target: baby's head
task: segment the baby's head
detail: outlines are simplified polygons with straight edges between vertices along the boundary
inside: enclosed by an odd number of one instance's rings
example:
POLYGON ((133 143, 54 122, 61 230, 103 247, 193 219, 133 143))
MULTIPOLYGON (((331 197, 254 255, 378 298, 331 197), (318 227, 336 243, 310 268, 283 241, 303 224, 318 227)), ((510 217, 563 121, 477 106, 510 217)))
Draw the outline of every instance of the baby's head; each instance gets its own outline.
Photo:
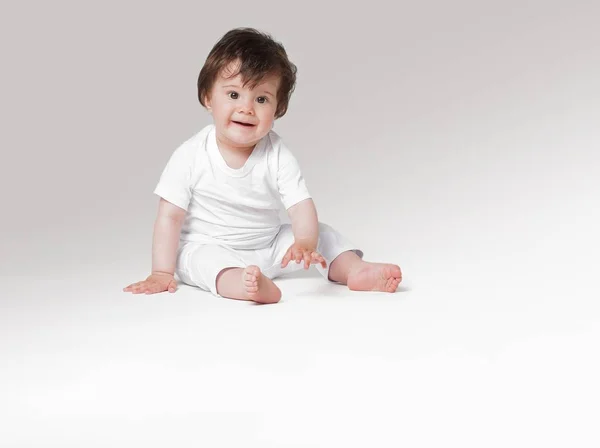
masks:
POLYGON ((288 58, 284 47, 266 34, 251 28, 238 28, 228 32, 215 44, 208 56, 198 78, 198 96, 200 103, 210 111, 213 116, 217 130, 221 137, 239 144, 253 144, 269 132, 272 127, 274 120, 285 115, 291 95, 295 87, 296 77, 296 67, 288 58))

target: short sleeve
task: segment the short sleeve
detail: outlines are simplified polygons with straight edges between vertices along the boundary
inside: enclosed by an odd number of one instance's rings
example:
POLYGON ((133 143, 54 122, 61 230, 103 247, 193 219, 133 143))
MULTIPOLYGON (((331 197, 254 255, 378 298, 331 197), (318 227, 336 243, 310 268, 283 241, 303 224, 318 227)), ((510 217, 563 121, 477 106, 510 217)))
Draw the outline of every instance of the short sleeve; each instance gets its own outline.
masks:
POLYGON ((312 198, 307 188, 298 163, 296 159, 291 152, 282 142, 279 149, 278 171, 277 180, 278 190, 283 204, 286 210, 303 200, 312 198))
POLYGON ((195 162, 195 158, 198 146, 189 141, 181 145, 174 151, 162 173, 155 189, 154 193, 169 202, 187 211, 191 198, 193 185, 195 162))

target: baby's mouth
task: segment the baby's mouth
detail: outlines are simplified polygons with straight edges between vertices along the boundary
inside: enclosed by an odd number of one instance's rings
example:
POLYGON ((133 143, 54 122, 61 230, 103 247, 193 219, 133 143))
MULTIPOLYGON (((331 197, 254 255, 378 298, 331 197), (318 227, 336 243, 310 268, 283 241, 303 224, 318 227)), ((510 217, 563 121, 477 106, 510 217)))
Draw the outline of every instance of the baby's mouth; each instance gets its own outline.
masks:
POLYGON ((247 127, 252 127, 255 125, 248 123, 241 122, 235 121, 233 121, 233 123, 241 125, 247 127))

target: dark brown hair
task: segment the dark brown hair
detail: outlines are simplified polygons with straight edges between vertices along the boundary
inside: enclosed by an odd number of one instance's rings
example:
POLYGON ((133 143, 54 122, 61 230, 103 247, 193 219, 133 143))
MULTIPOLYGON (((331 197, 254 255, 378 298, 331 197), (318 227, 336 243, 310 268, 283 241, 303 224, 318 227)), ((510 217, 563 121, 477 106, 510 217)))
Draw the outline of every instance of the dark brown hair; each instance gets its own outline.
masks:
POLYGON ((245 87, 247 84, 252 89, 258 85, 264 78, 270 75, 277 75, 281 78, 277 94, 277 106, 275 114, 275 119, 284 116, 287 111, 290 97, 295 88, 297 67, 289 60, 283 45, 273 39, 270 35, 251 28, 236 28, 226 33, 214 46, 210 52, 200 72, 197 85, 199 102, 205 107, 204 98, 209 95, 215 80, 221 71, 231 63, 239 60, 241 64, 236 72, 231 74, 231 78, 240 73, 245 87))

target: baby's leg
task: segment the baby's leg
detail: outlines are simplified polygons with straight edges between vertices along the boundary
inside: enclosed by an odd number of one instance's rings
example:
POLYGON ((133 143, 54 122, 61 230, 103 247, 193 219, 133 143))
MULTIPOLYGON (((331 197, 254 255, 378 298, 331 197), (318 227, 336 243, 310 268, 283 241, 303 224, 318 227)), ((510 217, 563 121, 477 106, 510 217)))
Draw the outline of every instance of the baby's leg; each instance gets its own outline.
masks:
POLYGON ((281 291, 273 282, 273 281, 262 274, 258 266, 252 265, 245 268, 227 268, 220 272, 216 280, 216 287, 219 295, 229 298, 241 300, 249 300, 261 303, 277 303, 281 298, 281 291))
POLYGON ((372 291, 395 292, 402 279, 402 275, 399 266, 392 264, 372 263, 362 260, 362 251, 358 251, 361 256, 357 255, 356 250, 352 250, 352 244, 342 235, 330 226, 319 222, 319 242, 318 249, 325 258, 332 260, 329 266, 328 279, 348 286, 349 290, 362 291, 372 291))
MULTIPOLYGON (((376 291, 395 292, 402 278, 401 270, 397 265, 366 262, 362 260, 363 253, 350 241, 330 226, 319 221, 319 237, 317 250, 325 259, 328 265, 326 269, 317 264, 313 265, 323 277, 331 281, 347 285, 351 290, 362 291, 376 291)), ((303 269, 303 264, 289 263, 286 268, 281 268, 281 262, 285 253, 294 240, 291 224, 283 224, 274 244, 269 250, 269 257, 273 263, 271 267, 266 267, 265 273, 271 278, 303 269)))
POLYGON ((246 261, 246 254, 242 255, 241 251, 218 245, 191 242, 187 244, 179 251, 177 265, 177 275, 185 283, 212 292, 215 296, 243 300, 250 300, 261 303, 274 303, 279 301, 281 297, 281 292, 270 279, 263 275, 258 267, 246 261))
POLYGON ((372 291, 395 292, 402 279, 402 274, 399 266, 393 264, 373 263, 362 260, 357 254, 352 251, 346 251, 339 255, 331 264, 329 271, 329 276, 330 280, 335 281, 347 285, 350 290, 361 291, 372 291))

